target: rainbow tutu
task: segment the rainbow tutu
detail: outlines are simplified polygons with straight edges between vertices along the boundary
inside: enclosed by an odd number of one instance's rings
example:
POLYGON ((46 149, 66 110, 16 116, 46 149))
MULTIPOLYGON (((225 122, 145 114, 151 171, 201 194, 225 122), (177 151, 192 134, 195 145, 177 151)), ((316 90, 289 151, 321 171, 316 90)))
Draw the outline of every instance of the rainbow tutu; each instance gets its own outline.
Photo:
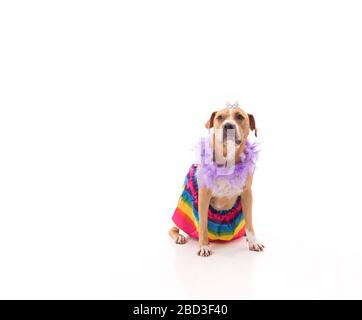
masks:
MULTIPOLYGON (((172 218, 177 227, 193 238, 198 239, 198 227, 199 223, 198 206, 198 195, 197 172, 197 167, 194 163, 191 167, 185 179, 183 190, 172 218)), ((225 210, 216 210, 210 204, 208 211, 208 237, 210 241, 230 241, 241 237, 245 235, 245 221, 242 209, 241 197, 239 196, 231 209, 225 210)))

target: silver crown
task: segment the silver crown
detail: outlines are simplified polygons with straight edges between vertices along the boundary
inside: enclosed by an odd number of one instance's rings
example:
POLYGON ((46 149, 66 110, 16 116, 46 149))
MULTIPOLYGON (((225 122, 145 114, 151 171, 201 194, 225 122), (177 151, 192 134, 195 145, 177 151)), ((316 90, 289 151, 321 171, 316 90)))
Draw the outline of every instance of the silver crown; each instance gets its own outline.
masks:
POLYGON ((225 105, 226 107, 231 109, 239 107, 239 102, 237 101, 233 104, 231 104, 231 103, 227 101, 225 105))

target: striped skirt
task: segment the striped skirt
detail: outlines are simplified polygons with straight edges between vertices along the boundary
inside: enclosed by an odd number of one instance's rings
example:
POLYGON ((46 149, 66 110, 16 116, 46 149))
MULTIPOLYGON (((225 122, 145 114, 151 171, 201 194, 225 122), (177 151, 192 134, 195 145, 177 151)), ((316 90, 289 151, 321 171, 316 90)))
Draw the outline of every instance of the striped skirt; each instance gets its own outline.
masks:
MULTIPOLYGON (((185 179, 182 192, 176 209, 172 217, 172 219, 178 228, 182 230, 192 238, 198 239, 198 227, 199 223, 198 204, 198 188, 196 175, 197 173, 197 169, 196 165, 192 165, 185 179)), ((245 221, 242 209, 241 197, 239 196, 231 209, 225 210, 216 210, 210 204, 208 211, 208 237, 210 241, 230 241, 245 235, 245 221)))

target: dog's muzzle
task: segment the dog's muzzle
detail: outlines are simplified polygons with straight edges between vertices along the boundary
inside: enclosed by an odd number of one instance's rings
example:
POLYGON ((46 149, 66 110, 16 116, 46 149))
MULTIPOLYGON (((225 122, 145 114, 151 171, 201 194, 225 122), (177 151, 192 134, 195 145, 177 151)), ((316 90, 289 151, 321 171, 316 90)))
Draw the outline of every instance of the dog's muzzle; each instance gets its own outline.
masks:
POLYGON ((231 140, 235 142, 235 144, 241 144, 242 141, 241 140, 238 135, 238 131, 236 125, 232 123, 225 123, 223 126, 223 142, 229 141, 231 140))

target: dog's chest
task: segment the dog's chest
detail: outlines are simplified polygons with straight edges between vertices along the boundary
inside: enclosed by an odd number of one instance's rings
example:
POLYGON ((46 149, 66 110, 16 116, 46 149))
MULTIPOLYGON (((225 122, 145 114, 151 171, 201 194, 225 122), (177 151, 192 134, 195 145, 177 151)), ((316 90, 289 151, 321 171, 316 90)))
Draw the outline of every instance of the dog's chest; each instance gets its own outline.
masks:
POLYGON ((227 179, 221 177, 217 177, 219 178, 216 178, 214 188, 212 188, 212 196, 215 197, 225 197, 229 198, 234 197, 242 192, 241 188, 231 184, 227 179))

